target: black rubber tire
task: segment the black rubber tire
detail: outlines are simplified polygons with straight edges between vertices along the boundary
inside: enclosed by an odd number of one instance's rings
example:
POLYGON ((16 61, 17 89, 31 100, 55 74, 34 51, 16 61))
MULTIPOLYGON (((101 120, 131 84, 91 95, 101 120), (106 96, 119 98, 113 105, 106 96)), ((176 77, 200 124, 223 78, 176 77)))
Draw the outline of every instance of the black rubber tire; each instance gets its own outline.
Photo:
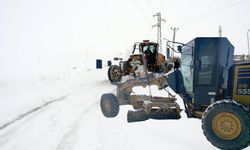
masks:
POLYGON ((100 104, 101 110, 104 116, 108 118, 111 118, 117 116, 119 112, 119 102, 115 95, 111 93, 106 93, 108 94, 104 94, 101 96, 101 100, 100 104))
POLYGON ((121 81, 122 77, 121 68, 120 67, 116 65, 113 65, 109 67, 108 72, 108 77, 111 83, 112 82, 117 82, 121 81), (117 73, 118 70, 119 73, 117 73))
POLYGON ((214 103, 209 106, 205 111, 202 118, 202 126, 203 132, 207 139, 209 141, 215 146, 221 149, 232 150, 238 149, 242 149, 248 146, 250 141, 250 118, 249 113, 241 104, 237 103, 232 100, 222 100, 214 103), (214 117, 220 113, 226 113, 224 112, 232 114, 238 118, 241 124, 241 131, 239 135, 233 139, 227 140, 224 139, 219 137, 214 131, 212 127, 212 121, 214 117))

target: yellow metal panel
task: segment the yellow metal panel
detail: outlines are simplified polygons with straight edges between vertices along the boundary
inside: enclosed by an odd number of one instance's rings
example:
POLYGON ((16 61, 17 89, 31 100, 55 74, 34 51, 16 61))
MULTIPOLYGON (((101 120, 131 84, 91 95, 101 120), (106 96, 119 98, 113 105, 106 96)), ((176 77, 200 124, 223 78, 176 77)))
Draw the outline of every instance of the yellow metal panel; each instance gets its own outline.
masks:
POLYGON ((243 74, 245 75, 246 73, 239 73, 239 69, 244 69, 242 68, 249 69, 250 69, 250 65, 241 65, 237 66, 237 65, 235 66, 234 79, 233 95, 233 99, 240 103, 250 106, 250 86, 249 84, 250 76, 244 77, 239 77, 239 75, 243 75, 243 74), (248 85, 246 82, 242 82, 242 80, 247 81, 248 81, 248 85), (241 82, 238 82, 240 81, 241 79, 241 82))

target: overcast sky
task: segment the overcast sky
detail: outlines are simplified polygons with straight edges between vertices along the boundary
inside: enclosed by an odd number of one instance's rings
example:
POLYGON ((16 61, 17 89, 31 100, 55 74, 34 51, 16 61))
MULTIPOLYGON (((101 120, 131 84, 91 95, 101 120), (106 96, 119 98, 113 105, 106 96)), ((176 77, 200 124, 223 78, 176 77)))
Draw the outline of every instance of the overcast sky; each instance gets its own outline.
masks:
POLYGON ((129 50, 134 42, 148 39, 156 41, 156 30, 151 27, 157 22, 153 15, 158 12, 162 12, 162 17, 167 21, 163 25, 163 37, 172 39, 172 32, 171 27, 179 27, 179 31, 177 31, 176 40, 185 43, 196 37, 218 36, 218 25, 222 26, 222 35, 228 38, 235 47, 235 54, 247 54, 247 29, 250 29, 250 0, 148 0, 0 0, 0 68, 2 71, 17 67, 30 67, 34 69, 49 68, 57 69, 67 66, 83 66, 88 64, 87 59, 100 58, 112 54, 116 55, 120 53, 129 50))

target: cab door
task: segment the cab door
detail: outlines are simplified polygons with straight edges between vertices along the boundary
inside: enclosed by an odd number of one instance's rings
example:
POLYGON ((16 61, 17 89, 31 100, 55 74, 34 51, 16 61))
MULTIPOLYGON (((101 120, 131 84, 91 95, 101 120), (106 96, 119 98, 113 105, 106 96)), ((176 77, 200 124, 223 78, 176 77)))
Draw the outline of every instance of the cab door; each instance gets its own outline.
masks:
POLYGON ((212 40, 215 40, 213 39, 199 39, 195 42, 197 42, 195 50, 194 66, 194 82, 195 86, 194 90, 195 96, 193 100, 193 104, 194 103, 206 106, 215 101, 216 91, 217 87, 216 82, 216 77, 217 71, 216 73, 217 63, 217 42, 212 40))

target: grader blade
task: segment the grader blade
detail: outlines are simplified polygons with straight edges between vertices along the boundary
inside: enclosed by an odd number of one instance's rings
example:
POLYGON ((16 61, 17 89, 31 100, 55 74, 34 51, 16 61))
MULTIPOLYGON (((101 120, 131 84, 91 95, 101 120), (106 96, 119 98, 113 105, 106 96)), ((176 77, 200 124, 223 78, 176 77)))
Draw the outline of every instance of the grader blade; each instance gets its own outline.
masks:
POLYGON ((180 114, 176 111, 172 111, 161 109, 152 109, 151 112, 147 113, 147 111, 143 109, 139 109, 141 110, 137 110, 133 111, 133 110, 128 111, 127 115, 127 119, 128 123, 135 122, 145 121, 149 119, 165 120, 168 119, 179 119, 181 118, 180 114))
POLYGON ((133 111, 133 110, 128 111, 127 116, 127 121, 128 123, 135 122, 144 121, 149 119, 149 115, 147 113, 144 109, 139 109, 141 110, 137 110, 133 111))
POLYGON ((149 114, 151 119, 156 119, 160 120, 169 119, 179 119, 181 118, 180 114, 176 111, 172 110, 173 111, 169 111, 162 109, 158 109, 156 110, 152 110, 150 114, 149 114))

